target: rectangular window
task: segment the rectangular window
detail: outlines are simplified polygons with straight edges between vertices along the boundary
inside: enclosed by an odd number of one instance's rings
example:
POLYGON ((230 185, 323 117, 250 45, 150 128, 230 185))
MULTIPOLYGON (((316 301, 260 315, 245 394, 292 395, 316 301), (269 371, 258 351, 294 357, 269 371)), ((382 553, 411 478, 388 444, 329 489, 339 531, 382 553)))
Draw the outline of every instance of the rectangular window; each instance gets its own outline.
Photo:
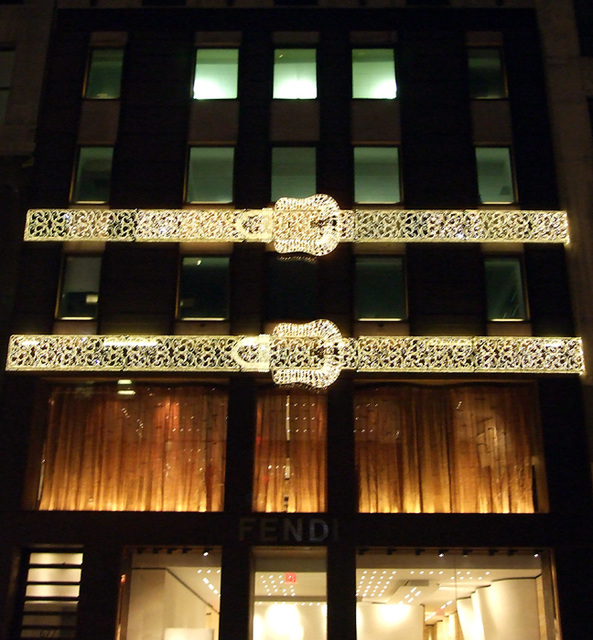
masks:
MULTIPOLYGON (((285 547, 280 549, 260 548, 255 550, 254 566, 253 640, 325 640, 327 636, 326 554, 325 549, 315 548, 291 548, 285 547)), ((376 637, 383 640, 381 636, 376 637)))
POLYGON ((8 105, 8 101, 11 84, 15 52, 11 49, 7 50, 0 50, 0 123, 4 122, 8 105))
POLYGON ((204 202, 209 203, 230 203, 233 199, 233 181, 234 147, 192 147, 190 150, 187 183, 187 202, 194 203, 204 202))
POLYGON ((182 258, 179 285, 178 308, 178 318, 186 320, 225 320, 228 316, 229 260, 227 256, 187 256, 182 258))
POLYGON ((64 261, 63 266, 61 288, 57 315, 58 319, 96 319, 97 313, 101 265, 101 256, 90 256, 66 255, 64 261))
POLYGON ((399 157, 399 151, 397 147, 354 147, 355 202, 360 204, 369 203, 384 204, 397 203, 401 201, 400 186, 399 157))
POLYGON ((40 510, 145 511, 205 512, 222 510, 223 504, 226 437, 227 395, 226 390, 194 385, 160 386, 156 384, 136 384, 129 380, 121 380, 119 384, 84 384, 77 386, 56 386, 50 395, 48 425, 45 443, 39 506, 40 510))
POLYGON ((393 49, 353 49, 352 54, 352 97, 356 99, 394 99, 397 95, 397 87, 395 71, 394 54, 393 49))
POLYGON ((496 48, 469 48, 468 53, 469 87, 471 99, 499 99, 507 97, 504 68, 501 50, 496 48))
POLYGON ((519 550, 511 555, 503 550, 495 555, 479 549, 432 549, 420 554, 403 550, 366 549, 356 557, 357 640, 370 640, 404 638, 440 640, 497 638, 499 630, 504 629, 504 637, 518 640, 555 638, 553 607, 553 589, 548 554, 519 550))
POLYGON ((485 258, 484 262, 486 281, 487 305, 487 316, 489 321, 504 321, 523 320, 527 319, 527 313, 523 283, 522 264, 520 258, 504 257, 500 258, 485 258))
POLYGON ((401 320, 406 318, 406 303, 403 258, 395 256, 356 256, 355 298, 355 312, 357 320, 371 320, 378 321, 401 320))
POLYGON ((85 89, 84 97, 90 99, 118 99, 120 95, 124 50, 119 48, 91 49, 89 64, 87 81, 85 89))
POLYGON ((267 304, 266 315, 269 320, 295 321, 316 319, 318 306, 317 279, 317 265, 313 262, 293 258, 270 256, 268 263, 267 275, 266 300, 267 304))
POLYGON ((274 68, 273 99, 315 99, 317 95, 316 62, 316 49, 275 49, 274 68))
POLYGON ((238 49, 198 49, 196 53, 196 61, 193 90, 193 98, 199 100, 224 99, 236 99, 238 83, 238 49))
POLYGON ((475 147, 477 165, 479 194, 481 202, 485 204, 507 204, 515 202, 515 197, 510 147, 475 147))
POLYGON ((72 638, 76 636, 77 619, 83 554, 77 550, 64 550, 52 549, 31 551, 29 556, 19 625, 20 629, 19 638, 72 638))
POLYGON ((532 387, 528 385, 468 385, 443 386, 397 385, 372 389, 360 389, 355 396, 355 449, 359 491, 359 511, 365 513, 532 513, 537 509, 533 462, 538 457, 532 441, 535 430, 536 401, 532 387))
POLYGON ((76 203, 104 203, 109 202, 110 192, 113 147, 81 147, 79 151, 78 160, 73 189, 72 201, 76 203))
POLYGON ((258 395, 254 477, 253 510, 259 512, 324 512, 326 507, 326 396, 319 394, 297 390, 285 391, 274 389, 262 392, 258 395))
POLYGON ((127 625, 124 626, 122 636, 130 640, 218 640, 221 584, 221 554, 220 549, 183 547, 183 554, 179 548, 152 548, 149 553, 142 549, 130 554, 129 565, 129 574, 125 576, 127 625))
POLYGON ((282 197, 306 198, 316 193, 316 149, 312 147, 275 147, 272 151, 272 179, 271 198, 274 202, 282 197))

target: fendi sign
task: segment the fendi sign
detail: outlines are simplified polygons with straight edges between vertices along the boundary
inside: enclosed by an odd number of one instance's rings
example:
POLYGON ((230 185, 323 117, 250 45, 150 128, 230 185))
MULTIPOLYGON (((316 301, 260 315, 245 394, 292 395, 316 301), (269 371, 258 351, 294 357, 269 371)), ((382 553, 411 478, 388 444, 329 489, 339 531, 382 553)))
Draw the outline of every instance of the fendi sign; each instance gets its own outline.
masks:
POLYGON ((239 541, 261 544, 292 543, 315 544, 338 540, 338 524, 337 519, 326 520, 318 517, 296 516, 278 516, 242 517, 239 521, 239 541))

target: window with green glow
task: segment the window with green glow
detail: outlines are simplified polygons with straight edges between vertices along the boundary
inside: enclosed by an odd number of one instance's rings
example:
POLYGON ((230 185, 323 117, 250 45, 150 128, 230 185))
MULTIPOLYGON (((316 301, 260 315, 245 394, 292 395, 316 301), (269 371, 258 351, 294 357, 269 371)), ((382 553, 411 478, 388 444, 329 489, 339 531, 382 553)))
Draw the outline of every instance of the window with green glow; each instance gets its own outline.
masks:
POLYGON ((469 48, 468 53, 469 85, 470 93, 470 97, 474 99, 498 99, 506 97, 506 86, 504 69, 501 50, 496 48, 469 48))
POLYGON ((312 147, 277 147, 272 150, 272 202, 282 197, 289 197, 302 198, 310 196, 316 193, 316 149, 312 147))
POLYGON ((475 151, 477 164, 479 196, 482 203, 501 204, 516 202, 515 196, 510 149, 506 147, 477 147, 475 151))
POLYGON ((61 289, 57 315, 58 319, 96 319, 97 311, 99 296, 99 288, 101 265, 101 256, 84 256, 66 255, 63 264, 61 289))
POLYGON ((316 49, 278 49, 275 52, 274 69, 273 98, 278 99, 315 99, 317 95, 316 62, 316 49))
POLYGON ((230 203, 233 199, 233 177, 234 147, 192 147, 190 150, 187 183, 187 202, 230 203))
POLYGON ((400 188, 399 157, 399 151, 397 147, 354 147, 354 157, 355 203, 396 203, 401 201, 400 188))
POLYGON ((527 319, 527 315, 521 262, 520 258, 508 257, 487 258, 484 260, 486 281, 487 305, 487 316, 489 321, 514 321, 527 319))
POLYGON ((357 320, 372 321, 401 320, 406 318, 406 302, 403 258, 398 256, 356 256, 355 292, 355 315, 357 320))
POLYGON ((394 54, 393 49, 353 49, 352 54, 352 96, 356 99, 392 99, 397 97, 397 87, 395 71, 394 54))
POLYGON ((123 49, 113 48, 105 49, 92 49, 90 57, 87 81, 85 89, 85 97, 91 99, 118 99, 120 94, 123 60, 123 49))
POLYGON ((196 61, 193 91, 193 98, 199 100, 224 99, 236 99, 238 82, 238 49, 198 49, 196 53, 196 61))
POLYGON ((78 203, 105 203, 109 201, 110 190, 113 147, 81 147, 79 151, 78 160, 73 189, 72 201, 78 203))
POLYGON ((228 316, 229 278, 229 258, 225 256, 187 256, 182 259, 180 274, 178 304, 178 318, 185 320, 225 320, 228 316))

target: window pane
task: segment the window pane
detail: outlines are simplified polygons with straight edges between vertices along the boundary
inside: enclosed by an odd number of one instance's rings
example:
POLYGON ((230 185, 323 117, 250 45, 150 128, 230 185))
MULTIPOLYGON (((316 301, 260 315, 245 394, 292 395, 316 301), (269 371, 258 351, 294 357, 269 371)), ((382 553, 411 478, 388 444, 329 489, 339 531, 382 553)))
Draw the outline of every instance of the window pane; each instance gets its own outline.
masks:
POLYGON ((253 510, 259 512, 324 512, 326 507, 326 396, 317 393, 295 390, 289 392, 274 389, 260 392, 258 396, 254 473, 253 510))
POLYGON ((476 154, 478 177, 478 184, 481 203, 513 203, 515 199, 510 153, 509 147, 477 147, 476 154))
POLYGON ((499 320, 523 320, 527 317, 522 275, 521 262, 519 258, 488 258, 484 260, 485 265, 488 320, 494 321, 499 320))
POLYGON ((399 149, 395 147, 354 147, 355 196, 355 203, 395 203, 400 202, 399 149))
POLYGON ((355 448, 359 493, 359 511, 365 513, 532 513, 537 509, 537 496, 534 485, 533 460, 538 455, 531 439, 536 427, 534 416, 535 398, 533 388, 528 385, 467 385, 445 386, 396 385, 358 390, 355 397, 355 448))
POLYGON ((74 256, 68 255, 65 259, 62 277, 61 293, 58 308, 58 318, 63 319, 93 319, 97 317, 101 263, 101 256, 74 256))
POLYGON ((316 64, 316 49, 277 49, 275 53, 274 68, 274 79, 273 98, 278 99, 315 99, 317 95, 316 64))
POLYGON ((354 49, 352 53, 352 67, 353 81, 352 92, 353 98, 384 99, 392 99, 396 97, 397 89, 393 49, 354 49))
POLYGON ((271 320, 283 320, 288 321, 307 320, 311 321, 316 318, 318 305, 317 284, 317 267, 315 263, 296 259, 274 257, 269 260, 267 274, 267 317, 271 320))
POLYGON ((205 512, 223 510, 227 401, 226 390, 194 385, 163 386, 128 382, 125 386, 110 384, 85 384, 81 386, 56 386, 51 393, 40 505, 40 510, 151 511, 205 512))
POLYGON ((187 189, 187 202, 196 202, 227 203, 233 201, 233 173, 234 147, 191 147, 190 151, 187 189))
POLYGON ((470 549, 470 554, 460 549, 428 550, 420 555, 400 550, 391 554, 383 550, 368 550, 362 555, 358 555, 356 572, 358 640, 401 639, 464 640, 490 639, 498 637, 498 631, 504 629, 503 637, 517 640, 555 638, 553 616, 548 617, 545 612, 553 606, 553 591, 549 571, 542 571, 542 558, 534 556, 533 551, 521 551, 511 556, 504 553, 489 555, 478 549, 470 549))
POLYGON ((113 147, 82 147, 79 151, 78 165, 73 192, 73 202, 104 203, 109 201, 113 147))
POLYGON ((490 48, 471 48, 468 52, 469 75, 470 97, 475 99, 486 98, 494 99, 506 97, 506 92, 504 72, 500 49, 490 48))
POLYGON ((123 57, 123 49, 93 49, 91 53, 88 76, 85 94, 85 98, 100 99, 116 99, 120 97, 123 57))
POLYGON ((400 320, 406 318, 404 284, 403 261, 402 257, 372 256, 358 256, 356 261, 355 299, 356 320, 400 320))
POLYGON ((316 193, 316 149, 309 147, 277 147, 272 150, 272 202, 282 197, 304 198, 316 193))
POLYGON ((326 566, 325 549, 301 549, 284 548, 279 550, 267 549, 257 549, 254 562, 255 576, 254 585, 253 640, 323 640, 327 637, 326 576, 326 566))
POLYGON ((126 640, 217 640, 218 636, 221 586, 221 554, 219 549, 210 549, 206 556, 203 549, 185 548, 181 554, 177 548, 132 554, 130 573, 124 582, 129 591, 126 601, 127 627, 124 631, 126 640))
POLYGON ((225 320, 228 316, 228 292, 229 258, 220 256, 212 256, 197 257, 183 257, 181 268, 179 290, 178 317, 182 319, 194 319, 225 320))
POLYGON ((238 49, 199 49, 196 54, 196 62, 193 93, 194 99, 202 100, 209 99, 237 99, 238 63, 238 49))

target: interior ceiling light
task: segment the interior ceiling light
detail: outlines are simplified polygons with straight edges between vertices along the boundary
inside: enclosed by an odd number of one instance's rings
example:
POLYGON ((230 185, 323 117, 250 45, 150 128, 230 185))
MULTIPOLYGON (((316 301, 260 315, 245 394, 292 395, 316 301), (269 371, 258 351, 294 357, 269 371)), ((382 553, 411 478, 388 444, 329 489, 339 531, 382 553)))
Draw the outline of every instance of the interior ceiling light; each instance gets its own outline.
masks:
POLYGON ((313 388, 325 388, 335 381, 344 368, 366 373, 496 373, 581 374, 585 371, 581 339, 572 337, 437 337, 363 336, 356 339, 342 337, 337 327, 328 320, 318 320, 304 324, 281 323, 272 333, 258 336, 162 336, 38 335, 13 335, 10 340, 6 368, 10 371, 150 372, 229 372, 246 371, 271 372, 274 381, 281 385, 301 385, 313 388))
POLYGON ((273 242, 275 250, 281 253, 306 253, 317 256, 329 254, 341 242, 367 243, 372 242, 481 242, 547 242, 569 244, 568 220, 566 211, 490 209, 466 210, 408 210, 402 209, 342 210, 331 196, 319 194, 305 198, 279 198, 274 207, 250 210, 222 209, 162 209, 154 210, 132 209, 33 209, 28 211, 24 239, 29 241, 206 242, 273 242))

